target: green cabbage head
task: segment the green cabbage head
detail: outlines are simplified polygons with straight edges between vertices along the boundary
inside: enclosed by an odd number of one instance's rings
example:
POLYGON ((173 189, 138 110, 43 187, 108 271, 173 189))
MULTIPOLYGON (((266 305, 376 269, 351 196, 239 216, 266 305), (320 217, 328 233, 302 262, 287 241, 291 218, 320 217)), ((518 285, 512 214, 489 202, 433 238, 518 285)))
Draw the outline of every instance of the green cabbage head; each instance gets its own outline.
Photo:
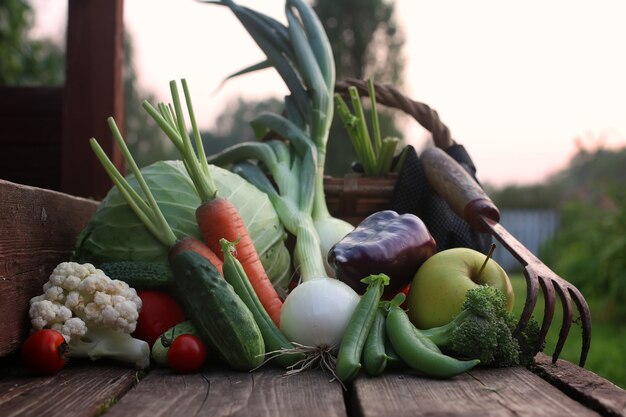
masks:
MULTIPOLYGON (((102 263, 126 260, 167 263, 168 248, 155 238, 134 213, 119 192, 114 186, 102 201, 94 215, 78 237, 73 259, 79 262, 88 262, 98 265, 102 263)), ((210 169, 217 187, 219 196, 229 199, 238 209, 253 241, 268 275, 280 293, 287 287, 290 276, 290 254, 285 244, 286 234, 272 205, 267 196, 241 177, 211 164, 210 169)), ((160 161, 140 169, 162 212, 177 237, 190 236, 201 239, 195 218, 195 211, 201 202, 181 161, 160 161)), ((141 190, 132 173, 126 177, 131 186, 142 196, 141 190)))

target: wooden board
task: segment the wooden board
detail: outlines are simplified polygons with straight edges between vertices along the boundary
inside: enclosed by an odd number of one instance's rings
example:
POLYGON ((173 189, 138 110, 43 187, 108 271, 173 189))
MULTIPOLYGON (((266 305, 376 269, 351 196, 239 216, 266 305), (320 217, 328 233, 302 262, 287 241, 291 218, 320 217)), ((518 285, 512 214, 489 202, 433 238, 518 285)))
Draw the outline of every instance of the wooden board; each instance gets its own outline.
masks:
POLYGON ((70 366, 56 376, 48 377, 22 376, 0 379, 0 416, 5 417, 19 416, 48 417, 89 417, 98 415, 106 408, 131 388, 136 380, 136 372, 131 369, 115 366, 100 366, 96 364, 87 363, 77 366, 70 366))
POLYGON ((30 298, 41 293, 43 284, 54 267, 60 262, 68 259, 74 247, 76 237, 97 208, 97 202, 71 196, 57 192, 24 186, 0 180, 0 318, 0 357, 15 350, 25 337, 30 326, 27 313, 30 298))
MULTIPOLYGON (((548 356, 540 354, 536 358, 536 363, 532 370, 545 379, 550 383, 568 395, 604 415, 615 416, 626 416, 626 391, 622 389, 603 378, 570 362, 559 360, 554 365, 548 356)), ((616 364, 616 366, 626 366, 626 364, 616 364)))
POLYGON ((570 398, 548 383, 524 368, 517 368, 473 370, 469 373, 458 376, 450 380, 440 380, 425 378, 409 374, 387 374, 375 378, 361 377, 355 381, 351 401, 352 415, 365 417, 386 415, 395 417, 408 416, 543 416, 574 416, 581 417, 599 415, 570 398))
POLYGON ((174 415, 181 416, 240 416, 271 417, 290 416, 305 417, 309 416, 342 417, 347 416, 344 404, 342 388, 339 384, 329 382, 328 375, 318 371, 306 372, 297 376, 284 377, 282 371, 277 369, 264 369, 253 373, 223 371, 188 375, 173 374, 169 370, 159 369, 152 372, 107 412, 107 417, 131 416, 136 417, 144 416, 148 417, 174 415))

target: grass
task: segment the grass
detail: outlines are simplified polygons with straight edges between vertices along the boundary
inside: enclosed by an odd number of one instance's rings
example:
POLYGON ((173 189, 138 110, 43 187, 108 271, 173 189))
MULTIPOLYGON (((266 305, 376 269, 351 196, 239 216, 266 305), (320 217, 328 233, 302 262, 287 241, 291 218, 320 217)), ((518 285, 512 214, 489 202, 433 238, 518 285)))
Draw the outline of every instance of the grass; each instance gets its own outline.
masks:
MULTIPOLYGON (((626 327, 618 323, 597 320, 593 320, 594 312, 594 300, 588 300, 592 316, 592 339, 590 351, 584 368, 597 374, 622 388, 626 389, 626 349, 621 348, 626 340, 626 327)), ((578 365, 582 342, 582 333, 580 324, 573 323, 560 357, 578 365)), ((548 334, 544 353, 551 356, 554 351, 563 316, 560 302, 557 301, 553 321, 548 334)), ((511 280, 514 288, 516 299, 514 312, 519 316, 524 305, 526 294, 526 283, 522 274, 511 274, 511 280)), ((541 298, 537 301, 534 317, 540 324, 543 317, 543 299, 541 298)), ((578 316, 577 311, 574 305, 574 321, 578 316)))

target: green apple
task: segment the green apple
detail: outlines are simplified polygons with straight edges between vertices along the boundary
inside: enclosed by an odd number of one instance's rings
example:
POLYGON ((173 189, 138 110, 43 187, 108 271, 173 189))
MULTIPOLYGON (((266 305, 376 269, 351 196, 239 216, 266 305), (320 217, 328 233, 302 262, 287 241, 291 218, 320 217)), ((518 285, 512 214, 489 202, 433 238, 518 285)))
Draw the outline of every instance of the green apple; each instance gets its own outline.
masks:
POLYGON ((490 258, 482 270, 481 269, 488 256, 470 248, 454 248, 439 252, 432 256, 421 266, 412 280, 407 300, 408 314, 413 324, 420 329, 426 329, 443 325, 449 322, 461 311, 467 290, 485 284, 493 286, 499 289, 505 294, 507 301, 507 309, 511 312, 514 302, 514 294, 511 282, 507 274, 497 262, 490 258))

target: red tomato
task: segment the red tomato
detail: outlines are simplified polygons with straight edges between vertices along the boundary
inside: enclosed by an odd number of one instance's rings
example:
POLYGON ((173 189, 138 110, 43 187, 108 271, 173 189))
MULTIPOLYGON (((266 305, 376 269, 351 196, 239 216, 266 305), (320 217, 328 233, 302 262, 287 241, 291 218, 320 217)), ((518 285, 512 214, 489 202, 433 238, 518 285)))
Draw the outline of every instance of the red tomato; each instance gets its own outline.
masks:
POLYGON ((157 338, 167 330, 177 324, 185 320, 184 314, 181 308, 175 299, 165 292, 157 290, 139 290, 137 292, 142 301, 142 305, 137 322, 136 328, 133 334, 134 337, 145 341, 152 347, 157 338))
POLYGON ((60 371, 65 365, 66 361, 67 345, 64 338, 61 333, 55 330, 46 329, 36 331, 27 338, 22 346, 22 360, 29 371, 39 375, 53 375, 60 371))
POLYGON ((176 371, 182 373, 189 373, 197 370, 204 364, 206 353, 206 349, 201 339, 194 335, 190 334, 181 334, 175 338, 170 347, 167 354, 167 358, 169 366, 176 371))

